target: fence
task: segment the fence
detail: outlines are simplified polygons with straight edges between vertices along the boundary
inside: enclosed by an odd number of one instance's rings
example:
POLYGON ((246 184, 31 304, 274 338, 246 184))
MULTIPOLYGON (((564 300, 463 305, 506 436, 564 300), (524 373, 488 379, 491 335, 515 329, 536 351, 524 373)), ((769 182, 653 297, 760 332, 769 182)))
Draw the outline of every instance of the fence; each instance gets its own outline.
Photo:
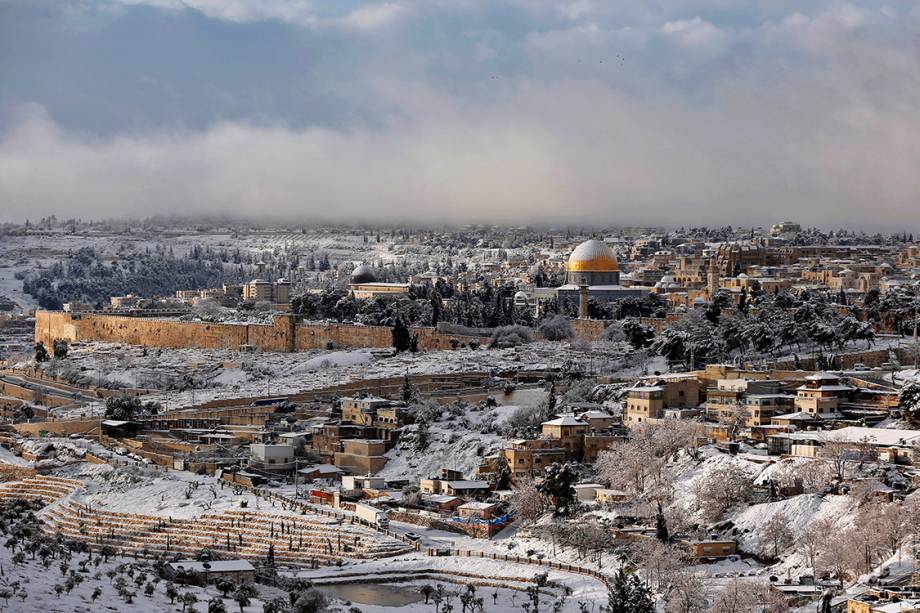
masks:
POLYGON ((452 557, 468 557, 511 562, 521 564, 526 564, 540 567, 589 576, 601 581, 610 589, 612 584, 610 578, 602 572, 579 566, 558 562, 546 561, 524 557, 477 551, 454 549, 443 549, 429 548, 427 552, 428 556, 435 556, 448 555, 452 557))

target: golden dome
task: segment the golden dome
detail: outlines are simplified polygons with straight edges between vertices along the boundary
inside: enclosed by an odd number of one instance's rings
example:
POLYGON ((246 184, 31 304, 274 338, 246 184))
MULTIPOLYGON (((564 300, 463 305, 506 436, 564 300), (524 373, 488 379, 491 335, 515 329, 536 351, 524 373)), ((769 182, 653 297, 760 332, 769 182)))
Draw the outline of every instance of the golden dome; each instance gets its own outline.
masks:
POLYGON ((613 251, 604 243, 595 239, 591 239, 580 244, 574 249, 567 262, 567 271, 572 272, 619 272, 619 267, 613 251))

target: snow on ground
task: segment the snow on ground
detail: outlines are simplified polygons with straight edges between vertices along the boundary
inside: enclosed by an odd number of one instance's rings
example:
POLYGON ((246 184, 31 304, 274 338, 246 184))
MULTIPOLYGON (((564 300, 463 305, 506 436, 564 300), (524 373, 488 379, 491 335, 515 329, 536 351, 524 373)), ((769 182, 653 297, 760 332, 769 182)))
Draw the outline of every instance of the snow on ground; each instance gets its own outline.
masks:
POLYGON ((34 464, 15 454, 5 447, 0 446, 0 463, 23 467, 29 467, 34 464))
POLYGON ((764 533, 764 527, 772 518, 777 517, 784 519, 784 523, 794 535, 799 535, 816 520, 827 519, 836 522, 842 520, 847 521, 846 515, 854 510, 855 502, 851 496, 841 495, 802 494, 778 501, 751 505, 730 516, 738 532, 737 538, 739 547, 743 552, 765 557, 773 557, 772 544, 764 533))
MULTIPOLYGON (((428 426, 427 444, 422 448, 416 445, 419 427, 415 425, 409 426, 395 447, 387 452, 388 463, 377 475, 391 479, 414 479, 439 475, 442 468, 457 470, 467 476, 473 476, 483 457, 497 453, 507 440, 494 430, 520 407, 516 405, 501 405, 493 408, 466 410, 460 415, 453 414, 452 407, 444 407, 440 419, 428 426)), ((529 395, 531 399, 536 400, 545 394, 529 395)))
POLYGON ((372 359, 371 354, 365 350, 359 350, 357 351, 337 351, 321 354, 298 365, 294 370, 295 373, 311 373, 321 369, 334 368, 339 368, 362 365, 369 363, 372 359))
MULTIPOLYGON (((558 369, 565 363, 592 364, 597 368, 620 361, 628 351, 625 346, 606 343, 583 347, 547 342, 541 342, 504 350, 468 349, 405 353, 389 357, 377 357, 369 350, 335 351, 316 350, 299 353, 244 353, 228 350, 182 349, 151 349, 102 343, 84 343, 73 346, 67 360, 66 372, 81 382, 97 386, 127 386, 161 390, 146 399, 159 401, 171 410, 215 399, 290 394, 352 381, 399 377, 407 372, 411 375, 558 369)), ((53 411, 60 417, 81 415, 101 411, 101 404, 92 407, 64 408, 53 411)))
POLYGON ((77 495, 77 500, 94 507, 116 512, 132 513, 181 519, 196 517, 208 513, 215 513, 231 509, 240 509, 244 500, 249 510, 270 512, 276 514, 295 514, 245 491, 239 494, 234 494, 232 486, 212 477, 197 475, 184 471, 163 471, 160 467, 144 466, 113 467, 105 464, 78 463, 55 471, 56 476, 85 480, 86 485, 83 491, 77 495))
MULTIPOLYGON (((445 572, 471 573, 504 579, 506 583, 513 584, 515 579, 529 579, 546 569, 536 566, 474 557, 429 557, 416 555, 369 561, 352 564, 337 571, 329 568, 301 571, 296 575, 321 582, 321 578, 335 580, 336 575, 356 574, 369 584, 376 577, 384 577, 388 574, 408 571, 439 570, 445 572)), ((579 610, 579 602, 587 603, 589 611, 607 602, 607 590, 603 583, 596 579, 586 576, 549 570, 549 579, 571 588, 572 592, 561 611, 574 612, 579 610)), ((497 604, 493 605, 491 594, 495 592, 494 587, 479 587, 476 595, 485 598, 487 611, 501 613, 521 610, 521 606, 526 600, 524 593, 498 589, 499 596, 497 604)), ((384 613, 394 608, 354 601, 366 613, 384 613)), ((400 606, 401 611, 418 612, 431 610, 432 605, 418 602, 400 606)), ((541 600, 541 610, 550 610, 555 597, 544 596, 541 600)), ((456 591, 462 588, 443 581, 445 588, 456 591)), ((437 578, 425 579, 428 585, 435 585, 439 582, 437 578)), ((412 582, 405 588, 408 592, 418 582, 412 582)), ((459 606, 459 600, 455 597, 455 611, 459 606)))
MULTIPOLYGON (((52 560, 51 568, 44 568, 39 559, 33 560, 28 554, 24 563, 20 565, 12 564, 12 552, 5 547, 0 547, 0 567, 3 571, 0 581, 0 588, 8 588, 17 582, 25 594, 25 600, 15 596, 0 604, 0 609, 8 613, 23 613, 39 611, 46 613, 93 613, 101 611, 116 611, 120 613, 139 613, 183 611, 207 612, 207 601, 220 595, 212 585, 205 588, 176 585, 180 596, 188 592, 194 593, 199 602, 192 608, 184 609, 178 600, 172 604, 166 594, 166 581, 156 583, 152 594, 148 596, 144 592, 145 581, 139 587, 125 574, 129 589, 136 593, 132 603, 127 603, 117 595, 117 589, 107 575, 123 563, 136 563, 133 559, 111 557, 108 562, 88 563, 85 572, 80 569, 79 562, 87 559, 86 554, 74 554, 67 571, 73 570, 83 577, 83 581, 70 592, 63 591, 59 596, 54 589, 56 585, 65 585, 66 579, 59 569, 59 560, 52 560), (92 597, 93 590, 98 587, 102 593, 95 601, 92 597)), ((242 613, 256 613, 262 611, 263 600, 256 598, 251 601, 250 605, 242 609, 242 613)), ((283 594, 277 590, 256 585, 266 600, 283 594)), ((135 578, 143 572, 149 582, 155 576, 151 568, 140 562, 147 570, 135 571, 135 578)), ((222 599, 227 611, 240 611, 238 604, 230 599, 222 599)))
POLYGON ((686 454, 681 454, 676 469, 674 499, 686 509, 691 512, 697 512, 696 493, 701 489, 705 489, 702 484, 710 477, 712 472, 717 469, 731 465, 740 468, 749 479, 756 479, 764 469, 766 465, 751 461, 743 457, 723 453, 712 447, 706 447, 701 450, 704 458, 698 463, 686 454))

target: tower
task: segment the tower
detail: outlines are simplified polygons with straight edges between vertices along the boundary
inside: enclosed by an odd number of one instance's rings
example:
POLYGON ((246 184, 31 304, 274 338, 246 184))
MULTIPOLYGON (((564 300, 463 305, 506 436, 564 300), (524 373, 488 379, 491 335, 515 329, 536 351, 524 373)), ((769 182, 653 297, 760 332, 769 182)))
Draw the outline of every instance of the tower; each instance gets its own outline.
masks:
POLYGON ((719 271, 715 257, 709 259, 709 262, 707 268, 707 295, 710 300, 714 298, 719 288, 719 271))
POLYGON ((587 311, 588 289, 587 280, 583 277, 581 280, 578 291, 579 291, 579 319, 587 319, 587 311))

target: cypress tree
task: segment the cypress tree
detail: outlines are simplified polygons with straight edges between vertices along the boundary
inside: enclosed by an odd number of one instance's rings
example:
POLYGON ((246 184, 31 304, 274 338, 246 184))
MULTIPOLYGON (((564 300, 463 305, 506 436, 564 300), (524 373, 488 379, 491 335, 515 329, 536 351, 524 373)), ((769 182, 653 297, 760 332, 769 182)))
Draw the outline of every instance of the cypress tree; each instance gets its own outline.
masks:
POLYGON ((657 505, 656 524, 656 535, 659 541, 664 543, 668 543, 670 539, 665 517, 662 508, 660 501, 657 505))
POLYGON ((411 344, 411 338, 409 329, 406 325, 402 318, 398 318, 392 330, 392 343, 397 352, 403 352, 409 349, 411 344))

